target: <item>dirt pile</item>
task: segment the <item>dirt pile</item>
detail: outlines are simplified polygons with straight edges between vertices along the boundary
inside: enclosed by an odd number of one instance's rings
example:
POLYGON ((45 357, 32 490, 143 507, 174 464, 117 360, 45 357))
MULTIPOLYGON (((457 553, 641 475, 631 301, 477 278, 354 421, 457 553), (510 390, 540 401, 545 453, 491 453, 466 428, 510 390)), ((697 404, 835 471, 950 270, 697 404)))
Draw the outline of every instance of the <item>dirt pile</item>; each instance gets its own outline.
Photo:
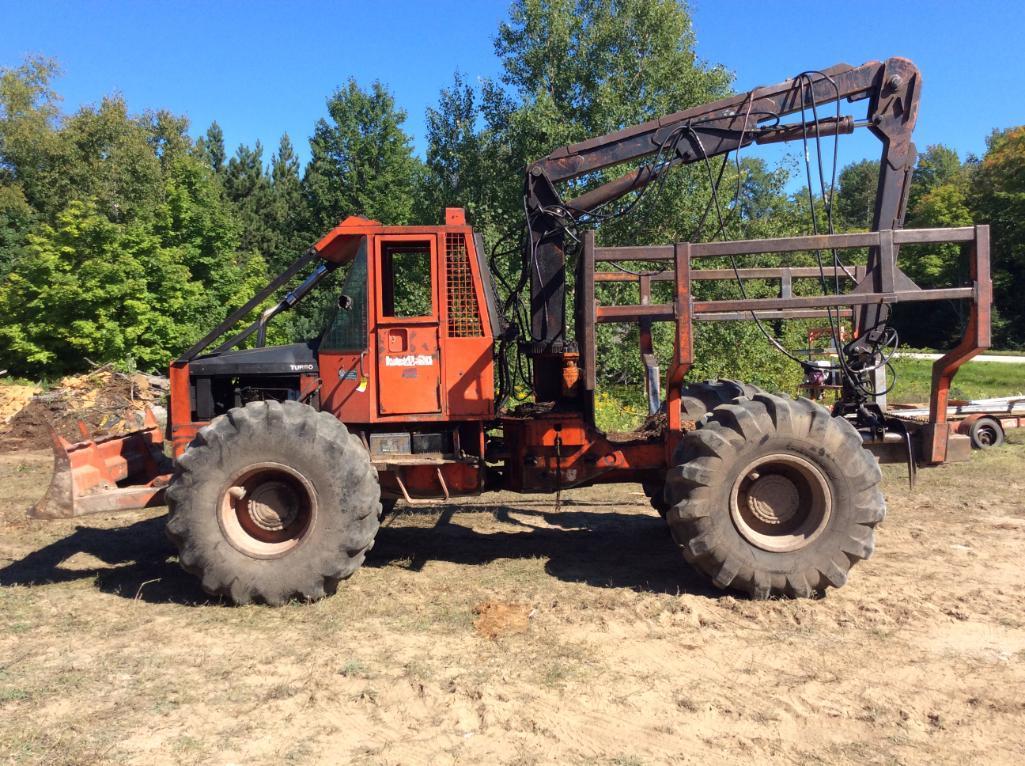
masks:
POLYGON ((146 407, 157 409, 163 406, 167 390, 167 380, 138 373, 128 375, 103 367, 88 373, 64 378, 54 388, 34 394, 19 410, 0 425, 0 452, 49 448, 51 444, 50 427, 68 441, 75 442, 84 438, 80 423, 84 424, 86 433, 94 438, 132 431, 141 427, 146 407))

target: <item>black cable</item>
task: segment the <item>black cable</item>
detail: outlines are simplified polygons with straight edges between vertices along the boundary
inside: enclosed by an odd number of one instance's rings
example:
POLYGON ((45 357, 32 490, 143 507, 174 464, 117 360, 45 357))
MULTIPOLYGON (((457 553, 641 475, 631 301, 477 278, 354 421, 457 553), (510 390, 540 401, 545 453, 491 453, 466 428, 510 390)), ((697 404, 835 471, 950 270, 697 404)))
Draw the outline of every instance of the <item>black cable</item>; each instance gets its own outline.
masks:
MULTIPOLYGON (((522 315, 523 309, 521 294, 532 268, 540 272, 536 250, 542 240, 561 230, 580 245, 577 229, 583 225, 593 228, 630 214, 654 187, 656 198, 662 192, 669 169, 676 164, 676 157, 666 157, 667 150, 678 155, 677 148, 684 135, 688 135, 698 150, 706 171, 710 188, 709 201, 689 241, 701 233, 711 208, 715 207, 720 237, 727 239, 727 224, 719 197, 719 191, 729 156, 725 154, 717 176, 712 173, 710 161, 696 127, 722 118, 709 118, 675 127, 661 142, 651 163, 643 167, 651 168, 652 176, 630 201, 611 211, 604 210, 615 200, 610 199, 589 211, 574 211, 560 203, 530 211, 526 194, 523 199, 526 227, 525 257, 520 279, 512 290, 505 280, 500 280, 509 293, 503 309, 515 308, 514 321, 522 332, 521 322, 529 324, 522 315), (556 225, 535 239, 532 223, 535 216, 543 214, 552 218, 556 225)), ((820 191, 825 209, 828 234, 835 234, 833 211, 838 163, 839 130, 835 130, 829 191, 827 196, 821 142, 821 125, 815 93, 816 75, 830 83, 835 93, 837 127, 841 117, 839 88, 833 78, 818 70, 809 70, 798 74, 794 81, 801 98, 801 127, 812 234, 818 233, 808 140, 807 105, 810 100, 820 191), (805 98, 806 87, 810 93, 810 99, 805 98)), ((839 364, 820 369, 839 370, 848 384, 862 395, 877 396, 881 393, 867 387, 862 381, 864 375, 884 367, 892 371, 890 360, 900 342, 893 327, 883 326, 878 340, 872 342, 870 358, 880 360, 868 367, 856 368, 847 361, 855 341, 841 346, 839 306, 826 306, 831 338, 838 353, 839 364), (834 321, 833 309, 838 313, 834 321)), ((736 152, 737 186, 729 211, 731 216, 738 215, 743 179, 740 155, 752 112, 776 120, 769 128, 780 123, 780 115, 763 110, 753 111, 753 90, 747 93, 747 108, 736 152)), ((836 248, 830 248, 833 262, 834 290, 829 292, 820 250, 814 250, 823 295, 840 295, 840 270, 853 279, 852 274, 839 258, 836 248)), ((806 368, 808 364, 788 351, 764 326, 754 309, 750 315, 764 337, 786 357, 806 368)), ((750 300, 735 257, 731 254, 730 261, 742 298, 750 300)), ((515 369, 510 377, 507 369, 500 372, 500 381, 508 375, 510 384, 517 373, 524 380, 522 355, 518 354, 515 369)), ((666 271, 637 272, 612 262, 612 267, 635 276, 653 276, 666 271)), ((519 337, 533 337, 532 330, 519 337)), ((882 394, 893 389, 891 384, 882 394)))
MULTIPOLYGON (((821 193, 826 211, 828 234, 835 233, 832 209, 838 160, 839 132, 834 132, 833 161, 829 194, 827 198, 822 166, 821 133, 812 75, 818 75, 832 85, 835 96, 837 124, 840 119, 840 91, 834 80, 823 72, 815 69, 800 73, 795 79, 800 88, 802 139, 804 154, 809 204, 813 234, 819 233, 812 188, 810 156, 808 150, 808 139, 806 109, 805 105, 810 100, 815 133, 816 152, 821 193), (805 86, 809 89, 811 99, 805 98, 805 86)), ((839 328, 840 320, 840 308, 826 307, 832 341, 837 350, 838 364, 827 369, 839 369, 845 380, 854 390, 866 397, 880 396, 878 389, 866 387, 863 376, 889 364, 886 358, 869 368, 855 369, 847 362, 852 344, 841 345, 839 328), (837 310, 837 319, 833 318, 833 308, 837 310)), ((840 294, 838 269, 842 269, 849 277, 854 278, 839 259, 836 249, 832 248, 834 268, 834 294, 840 294)), ((820 274, 820 282, 824 296, 828 294, 820 251, 816 249, 814 253, 820 274)), ((879 344, 873 342, 873 358, 878 351, 879 344)), ((893 329, 883 325, 884 334, 893 329)), ((885 391, 892 390, 895 380, 885 391)), ((874 332, 876 328, 872 328, 864 334, 874 332)))

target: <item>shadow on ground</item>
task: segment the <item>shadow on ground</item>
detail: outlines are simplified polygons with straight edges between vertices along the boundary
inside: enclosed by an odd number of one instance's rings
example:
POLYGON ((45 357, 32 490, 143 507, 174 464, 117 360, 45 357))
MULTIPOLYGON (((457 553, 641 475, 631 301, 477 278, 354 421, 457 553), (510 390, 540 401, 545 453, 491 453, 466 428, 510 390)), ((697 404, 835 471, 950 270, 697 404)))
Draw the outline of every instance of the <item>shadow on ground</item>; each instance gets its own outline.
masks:
MULTIPOLYGON (((516 506, 446 505, 404 510, 412 516, 438 517, 433 525, 395 525, 396 518, 387 518, 365 563, 370 567, 398 566, 419 571, 432 560, 472 566, 504 559, 544 559, 546 572, 560 579, 605 588, 622 588, 659 593, 719 594, 685 564, 658 516, 575 509, 576 504, 566 501, 560 511, 533 509, 532 505, 551 508, 551 504, 527 502, 516 506), (495 531, 480 531, 451 522, 455 514, 488 514, 507 526, 495 531)), ((116 528, 77 527, 73 533, 0 569, 0 586, 35 585, 92 579, 100 591, 146 602, 191 605, 226 603, 206 596, 196 579, 179 568, 174 550, 164 534, 165 516, 157 516, 116 528), (64 566, 70 559, 80 553, 96 558, 107 566, 64 566)), ((619 504, 585 502, 578 505, 588 509, 619 504)))
MULTIPOLYGON (((532 509, 529 502, 512 506, 442 506, 437 522, 431 527, 412 525, 382 527, 366 565, 371 566, 399 565, 418 571, 432 560, 467 565, 483 565, 499 559, 546 559, 545 571, 562 580, 606 588, 625 588, 656 593, 722 595, 684 562, 662 519, 657 516, 574 509, 575 503, 564 503, 561 511, 532 509), (498 520, 520 528, 516 530, 481 531, 450 522, 455 513, 490 513, 498 520)), ((580 508, 616 507, 622 504, 582 502, 580 508)), ((435 515, 437 507, 430 510, 410 509, 404 513, 435 515)), ((551 502, 535 504, 551 509, 551 502)))
POLYGON ((202 590, 197 580, 178 567, 175 550, 164 534, 165 516, 157 516, 117 528, 95 528, 79 526, 70 534, 0 569, 0 586, 35 585, 93 579, 99 591, 154 603, 204 604, 213 602, 202 590), (65 562, 79 554, 91 556, 108 566, 64 567, 65 562))

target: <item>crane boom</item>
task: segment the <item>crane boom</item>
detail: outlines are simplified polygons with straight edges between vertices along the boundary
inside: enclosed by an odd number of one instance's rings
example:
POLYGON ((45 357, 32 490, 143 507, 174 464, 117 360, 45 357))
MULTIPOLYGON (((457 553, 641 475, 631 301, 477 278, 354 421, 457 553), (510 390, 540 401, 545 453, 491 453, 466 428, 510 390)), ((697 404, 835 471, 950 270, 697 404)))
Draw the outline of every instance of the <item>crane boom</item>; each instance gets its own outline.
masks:
MULTIPOLYGON (((528 233, 528 251, 525 255, 531 274, 531 337, 527 349, 532 356, 557 354, 567 349, 565 311, 565 234, 568 227, 594 219, 595 212, 625 195, 642 190, 671 165, 691 164, 732 152, 753 144, 800 140, 851 132, 857 127, 866 127, 882 142, 879 181, 871 230, 902 228, 916 151, 911 139, 917 115, 921 82, 920 70, 908 59, 896 57, 855 66, 839 64, 824 70, 806 72, 776 85, 757 87, 745 93, 675 113, 557 149, 527 167, 524 188, 528 233), (616 165, 653 156, 657 159, 566 201, 558 191, 558 185, 616 165), (849 116, 817 118, 810 124, 803 113, 845 100, 852 102, 868 100, 867 118, 857 122, 849 116), (780 124, 781 118, 802 113, 801 123, 780 124)), ((885 323, 889 307, 868 304, 859 310, 857 326, 866 334, 885 323)), ((868 270, 880 282, 878 252, 869 253, 868 270)))

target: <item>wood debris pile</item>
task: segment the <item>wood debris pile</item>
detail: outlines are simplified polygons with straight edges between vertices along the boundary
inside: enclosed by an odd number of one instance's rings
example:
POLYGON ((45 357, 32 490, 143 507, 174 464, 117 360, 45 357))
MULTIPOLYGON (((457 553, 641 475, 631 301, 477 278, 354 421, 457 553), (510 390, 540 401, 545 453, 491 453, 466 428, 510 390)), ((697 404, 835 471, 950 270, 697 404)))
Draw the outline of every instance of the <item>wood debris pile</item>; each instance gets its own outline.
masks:
MULTIPOLYGON (((24 391, 10 394, 13 403, 20 398, 22 406, 11 414, 0 410, 0 441, 0 451, 46 449, 52 445, 50 427, 71 443, 84 439, 83 430, 92 438, 131 432, 142 426, 145 409, 149 407, 159 416, 163 414, 168 388, 167 379, 138 373, 124 374, 105 366, 84 374, 66 377, 55 386, 44 391, 34 390, 31 395, 24 391)), ((1 386, 0 391, 30 388, 23 386, 1 386)), ((5 401, 0 393, 0 406, 5 401)))

